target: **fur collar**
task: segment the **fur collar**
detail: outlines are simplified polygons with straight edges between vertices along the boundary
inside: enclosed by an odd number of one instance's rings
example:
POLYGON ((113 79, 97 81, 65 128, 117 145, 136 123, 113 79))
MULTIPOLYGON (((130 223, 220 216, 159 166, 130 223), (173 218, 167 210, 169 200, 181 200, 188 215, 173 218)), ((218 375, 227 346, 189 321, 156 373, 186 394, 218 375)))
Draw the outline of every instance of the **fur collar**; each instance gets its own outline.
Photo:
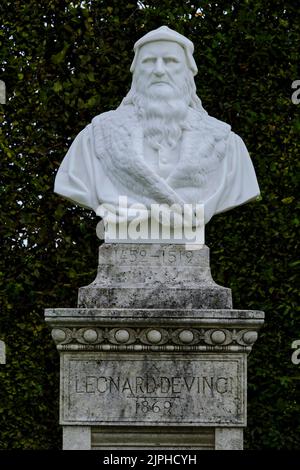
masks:
POLYGON ((230 126, 209 116, 203 115, 190 108, 188 118, 189 128, 183 132, 180 156, 180 160, 166 180, 159 176, 148 166, 143 157, 143 132, 132 105, 121 105, 117 110, 104 113, 96 117, 92 120, 96 154, 109 178, 120 188, 120 193, 125 195, 142 196, 150 202, 173 204, 177 203, 181 204, 186 203, 175 189, 187 187, 202 187, 208 184, 208 175, 218 170, 225 155, 226 141, 230 132, 230 126))

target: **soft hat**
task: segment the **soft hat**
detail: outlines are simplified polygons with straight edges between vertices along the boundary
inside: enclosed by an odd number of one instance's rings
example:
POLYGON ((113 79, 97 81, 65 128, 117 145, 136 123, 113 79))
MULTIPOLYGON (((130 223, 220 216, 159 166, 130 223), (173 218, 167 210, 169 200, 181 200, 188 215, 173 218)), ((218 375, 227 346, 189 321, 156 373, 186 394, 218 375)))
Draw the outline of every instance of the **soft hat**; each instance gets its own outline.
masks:
POLYGON ((195 76, 198 71, 197 66, 193 57, 194 47, 193 43, 188 39, 184 36, 166 26, 163 26, 151 31, 142 37, 135 43, 134 48, 135 55, 133 61, 129 70, 133 73, 135 69, 138 55, 140 49, 144 44, 156 41, 171 41, 177 43, 184 48, 186 54, 187 62, 189 67, 192 71, 195 76))

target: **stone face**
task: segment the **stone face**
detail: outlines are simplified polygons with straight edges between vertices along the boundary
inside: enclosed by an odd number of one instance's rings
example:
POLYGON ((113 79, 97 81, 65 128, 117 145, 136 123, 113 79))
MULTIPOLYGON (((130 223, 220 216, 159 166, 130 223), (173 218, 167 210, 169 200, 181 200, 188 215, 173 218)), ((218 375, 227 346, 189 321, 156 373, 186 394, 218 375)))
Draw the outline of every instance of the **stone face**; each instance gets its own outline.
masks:
POLYGON ((232 308, 232 301, 231 290, 217 285, 212 279, 209 262, 209 250, 206 245, 197 250, 186 250, 183 245, 115 244, 103 244, 99 249, 99 258, 98 273, 94 282, 88 286, 79 288, 78 307, 91 308, 175 308, 232 308))
POLYGON ((110 424, 161 425, 175 424, 179 426, 195 425, 208 426, 237 426, 245 425, 246 408, 245 401, 245 357, 241 354, 208 355, 200 357, 196 354, 190 354, 185 357, 181 354, 159 354, 108 353, 94 354, 64 354, 62 368, 62 391, 61 424, 89 424, 106 425, 110 424))

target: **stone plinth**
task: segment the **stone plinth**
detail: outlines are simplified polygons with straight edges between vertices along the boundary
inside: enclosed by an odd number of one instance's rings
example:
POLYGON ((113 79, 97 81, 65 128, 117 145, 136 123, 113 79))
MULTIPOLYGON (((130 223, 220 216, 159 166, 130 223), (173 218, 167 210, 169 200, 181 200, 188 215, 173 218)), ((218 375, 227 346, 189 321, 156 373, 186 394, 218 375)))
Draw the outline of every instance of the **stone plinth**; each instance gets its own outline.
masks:
POLYGON ((61 357, 60 420, 64 430, 64 449, 79 449, 171 448, 180 449, 241 449, 243 444, 243 429, 246 425, 247 357, 258 336, 257 332, 263 323, 264 313, 259 311, 235 310, 226 306, 231 302, 231 291, 216 285, 210 275, 207 248, 186 256, 182 246, 118 246, 104 246, 100 248, 99 275, 92 285, 79 289, 79 308, 46 309, 46 318, 61 357), (218 296, 217 308, 209 308, 213 303, 213 292, 218 296), (126 297, 126 289, 131 289, 134 294, 130 302, 126 297), (130 253, 135 259, 131 264, 130 253), (133 309, 136 298, 138 306, 133 309), (158 272, 164 273, 160 279, 158 272), (159 298, 163 302, 159 308, 159 298))
POLYGON ((87 286, 79 288, 78 307, 89 307, 151 308, 232 308, 232 301, 231 290, 217 285, 212 278, 210 270, 209 257, 209 248, 205 246, 199 250, 186 250, 184 245, 142 244, 103 244, 99 250, 99 258, 98 273, 94 282, 87 286))

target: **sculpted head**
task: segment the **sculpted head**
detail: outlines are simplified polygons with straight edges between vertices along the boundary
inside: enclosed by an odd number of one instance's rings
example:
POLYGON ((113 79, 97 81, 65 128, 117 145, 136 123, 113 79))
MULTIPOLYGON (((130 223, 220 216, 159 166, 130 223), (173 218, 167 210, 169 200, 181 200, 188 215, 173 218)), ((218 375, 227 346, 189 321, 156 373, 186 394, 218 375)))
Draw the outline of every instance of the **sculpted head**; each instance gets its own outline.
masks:
POLYGON ((165 26, 159 28, 148 33, 137 41, 134 46, 135 55, 130 69, 133 75, 132 86, 131 91, 145 94, 167 100, 171 99, 179 95, 189 104, 190 104, 192 94, 196 94, 196 90, 193 76, 197 74, 197 67, 193 57, 193 52, 194 48, 193 43, 182 35, 165 26))
POLYGON ((193 57, 194 46, 192 42, 180 34, 164 26, 147 34, 137 41, 134 47, 135 55, 130 69, 133 74, 131 90, 124 100, 123 104, 133 103, 136 108, 144 129, 144 135, 149 144, 156 149, 162 146, 174 147, 180 139, 184 127, 188 124, 186 120, 189 106, 196 108, 201 112, 205 113, 202 107, 200 99, 197 97, 194 76, 197 72, 197 67, 193 57))
POLYGON ((193 75, 196 75, 198 70, 195 62, 193 56, 194 47, 192 42, 184 36, 173 30, 165 26, 159 28, 148 33, 141 38, 135 43, 134 48, 135 55, 130 69, 131 72, 134 73, 139 56, 139 53, 142 47, 146 44, 159 41, 166 41, 175 43, 181 46, 185 53, 186 61, 188 68, 192 71, 193 75))

